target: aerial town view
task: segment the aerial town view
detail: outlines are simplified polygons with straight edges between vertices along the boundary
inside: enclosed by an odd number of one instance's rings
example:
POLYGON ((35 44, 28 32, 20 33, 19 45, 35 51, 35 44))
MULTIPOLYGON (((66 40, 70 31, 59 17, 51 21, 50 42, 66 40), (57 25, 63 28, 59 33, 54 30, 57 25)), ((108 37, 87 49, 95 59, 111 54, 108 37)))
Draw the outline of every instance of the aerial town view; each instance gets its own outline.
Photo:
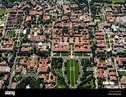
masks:
POLYGON ((126 89, 126 0, 0 0, 0 89, 126 89))

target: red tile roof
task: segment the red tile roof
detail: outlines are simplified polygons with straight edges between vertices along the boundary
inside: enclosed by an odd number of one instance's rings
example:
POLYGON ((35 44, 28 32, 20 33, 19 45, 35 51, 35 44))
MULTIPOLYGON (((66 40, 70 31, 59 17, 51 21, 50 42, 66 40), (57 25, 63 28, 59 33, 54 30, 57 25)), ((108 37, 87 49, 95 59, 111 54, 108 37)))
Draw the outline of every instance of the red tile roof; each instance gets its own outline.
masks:
POLYGON ((43 72, 47 72, 48 68, 47 65, 48 59, 44 59, 42 57, 39 61, 39 68, 38 69, 39 73, 43 72))
POLYGON ((1 63, 0 61, 0 66, 7 66, 9 65, 5 62, 7 61, 2 61, 1 63))
POLYGON ((117 79, 117 77, 115 76, 110 76, 110 80, 112 81, 116 81, 117 79))
POLYGON ((46 15, 48 16, 43 16, 43 20, 46 20, 44 21, 49 20, 50 20, 50 16, 46 15))
POLYGON ((123 66, 123 62, 126 62, 126 58, 117 58, 116 60, 118 65, 121 66, 123 66))
POLYGON ((31 20, 31 16, 27 16, 26 18, 26 22, 31 20))
POLYGON ((29 65, 28 63, 27 69, 28 69, 31 70, 29 69, 36 70, 38 66, 37 67, 38 61, 39 60, 31 59, 29 61, 29 65))
POLYGON ((111 17, 107 16, 106 19, 108 22, 116 22, 116 17, 111 17))
POLYGON ((16 89, 17 82, 16 84, 16 82, 12 82, 11 87, 11 89, 16 89))
POLYGON ((35 36, 30 34, 28 34, 27 39, 31 41, 41 42, 45 40, 46 39, 45 35, 39 35, 35 36))
POLYGON ((46 77, 50 75, 45 75, 44 78, 44 82, 47 83, 55 83, 56 81, 56 76, 52 75, 54 77, 51 79, 46 79, 48 78, 46 77))
POLYGON ((7 50, 12 51, 14 46, 14 42, 12 41, 4 41, 2 45, 0 47, 1 52, 3 50, 7 50))
POLYGON ((29 15, 42 15, 42 11, 30 10, 29 13, 29 15))
POLYGON ((22 52, 26 52, 30 51, 31 47, 22 47, 21 50, 22 52))
POLYGON ((71 37, 74 33, 74 31, 72 30, 67 31, 69 32, 69 33, 71 37))
POLYGON ((97 65, 98 68, 106 68, 107 66, 107 64, 105 63, 98 62, 97 65))
POLYGON ((27 65, 27 59, 26 58, 22 58, 19 63, 22 65, 27 65))
POLYGON ((16 8, 12 8, 8 11, 11 13, 14 13, 12 12, 16 13, 17 11, 17 9, 16 8))

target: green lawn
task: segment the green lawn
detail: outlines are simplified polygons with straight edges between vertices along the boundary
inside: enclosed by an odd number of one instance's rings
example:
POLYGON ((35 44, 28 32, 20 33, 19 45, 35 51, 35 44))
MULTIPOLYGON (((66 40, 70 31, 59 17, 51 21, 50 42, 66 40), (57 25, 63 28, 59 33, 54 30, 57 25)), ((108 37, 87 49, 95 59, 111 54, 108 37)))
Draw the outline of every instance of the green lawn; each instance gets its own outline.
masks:
POLYGON ((0 17, 2 21, 6 21, 7 16, 3 16, 1 17, 0 17))
POLYGON ((111 1, 114 3, 119 2, 124 2, 126 0, 108 0, 111 1))
POLYGON ((85 88, 89 87, 87 88, 91 89, 94 89, 95 87, 94 82, 95 81, 91 80, 89 81, 82 86, 85 88))
POLYGON ((82 56, 81 53, 74 53, 75 56, 82 56))
POLYGON ((66 87, 62 82, 58 81, 57 81, 57 84, 55 88, 58 89, 62 88, 61 89, 66 88, 66 87))
POLYGON ((119 75, 124 76, 126 76, 126 72, 119 72, 119 75))
POLYGON ((1 9, 0 9, 0 15, 3 14, 4 14, 8 11, 1 9))
POLYGON ((79 66, 77 62, 75 61, 77 60, 71 59, 69 60, 68 60, 66 68, 67 73, 67 77, 72 87, 74 86, 78 79, 78 77, 79 73, 78 75, 79 70, 79 66))
POLYGON ((99 60, 103 63, 106 61, 104 60, 99 60))
POLYGON ((23 33, 21 31, 20 36, 21 37, 23 37, 23 33))
POLYGON ((65 56, 69 56, 71 54, 67 53, 63 53, 60 55, 65 56))
POLYGON ((60 54, 58 53, 53 56, 60 56, 60 54))
POLYGON ((10 32, 10 38, 14 37, 15 33, 16 32, 10 32))
POLYGON ((124 67, 126 67, 126 63, 124 63, 124 67))
POLYGON ((88 53, 84 54, 84 56, 90 56, 90 54, 86 54, 88 53))

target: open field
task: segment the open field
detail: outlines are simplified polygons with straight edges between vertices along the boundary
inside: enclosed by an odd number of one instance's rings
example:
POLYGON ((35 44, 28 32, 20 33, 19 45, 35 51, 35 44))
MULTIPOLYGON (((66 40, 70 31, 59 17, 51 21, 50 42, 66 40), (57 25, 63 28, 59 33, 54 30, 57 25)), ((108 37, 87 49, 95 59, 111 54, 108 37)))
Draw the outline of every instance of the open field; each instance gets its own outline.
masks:
POLYGON ((6 12, 6 10, 0 9, 0 15, 3 14, 7 13, 6 12))
POLYGON ((119 75, 124 76, 126 76, 126 72, 119 72, 119 75))
POLYGON ((76 83, 78 78, 79 66, 77 62, 75 61, 77 60, 71 59, 69 60, 68 60, 66 68, 67 73, 67 77, 72 87, 74 87, 75 83, 76 83))

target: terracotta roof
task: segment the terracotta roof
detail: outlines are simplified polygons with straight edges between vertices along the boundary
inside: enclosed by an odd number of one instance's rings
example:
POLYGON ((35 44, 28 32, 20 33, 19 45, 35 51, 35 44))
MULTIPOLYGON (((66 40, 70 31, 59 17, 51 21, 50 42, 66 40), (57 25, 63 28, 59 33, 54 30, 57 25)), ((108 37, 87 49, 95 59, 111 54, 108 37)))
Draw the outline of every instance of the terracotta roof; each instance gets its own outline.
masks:
POLYGON ((46 39, 45 35, 39 35, 35 36, 30 34, 28 34, 27 39, 31 41, 35 41, 40 42, 44 41, 46 39))
POLYGON ((100 39, 100 40, 104 39, 104 36, 96 35, 95 37, 96 39, 100 39))
POLYGON ((110 71, 115 71, 115 68, 113 67, 108 67, 106 68, 110 71))
POLYGON ((26 8, 30 8, 32 6, 26 5, 25 5, 20 8, 23 10, 26 8))
POLYGON ((50 19, 50 16, 43 16, 43 20, 45 20, 45 21, 50 19))
POLYGON ((95 57, 94 59, 94 63, 96 63, 100 62, 100 59, 95 57))
POLYGON ((7 80, 8 76, 6 73, 4 76, 4 80, 7 80))
POLYGON ((96 51, 102 53, 106 52, 103 50, 105 49, 100 48, 96 48, 96 51))
POLYGON ((18 10, 19 13, 23 13, 23 10, 18 10))
POLYGON ((104 70, 102 69, 98 69, 99 75, 100 78, 104 78, 104 70))
POLYGON ((16 13, 17 11, 17 9, 16 8, 12 8, 8 11, 11 13, 13 12, 16 13))
POLYGON ((0 66, 6 66, 9 65, 5 62, 7 61, 2 61, 1 63, 0 61, 0 66))
POLYGON ((77 7, 77 4, 71 4, 71 8, 73 8, 77 7))
POLYGON ((55 83, 56 81, 56 76, 52 75, 54 77, 51 79, 46 79, 48 78, 46 77, 50 75, 45 75, 44 78, 44 82, 47 83, 55 83))
POLYGON ((112 81, 116 81, 117 79, 117 77, 115 76, 110 76, 110 80, 112 81))
POLYGON ((114 71, 110 72, 109 73, 110 77, 112 75, 116 75, 116 72, 112 72, 114 71))
POLYGON ((26 65, 27 63, 27 59, 26 58, 22 58, 19 63, 22 65, 26 65))
POLYGON ((126 85, 121 85, 122 89, 126 89, 126 85))
POLYGON ((114 43, 114 47, 124 47, 124 44, 120 43, 122 44, 114 43))
POLYGON ((107 64, 105 63, 98 62, 97 65, 98 68, 106 68, 107 66, 107 64))
POLYGON ((55 9, 53 7, 49 7, 45 9, 45 11, 49 11, 55 9))
POLYGON ((11 87, 11 89, 16 89, 17 82, 16 84, 16 82, 12 82, 11 87))
POLYGON ((42 79, 44 77, 42 76, 38 76, 39 79, 42 79))
POLYGON ((47 72, 48 68, 49 67, 39 66, 38 70, 40 74, 41 73, 47 72))
POLYGON ((41 72, 47 72, 48 68, 47 65, 48 59, 43 59, 42 57, 39 61, 39 66, 38 71, 41 72))
POLYGON ((0 46, 0 50, 8 50, 12 51, 14 46, 14 42, 12 41, 4 41, 2 45, 0 46))
POLYGON ((15 73, 21 73, 22 67, 21 69, 21 65, 20 67, 16 68, 15 73))
POLYGON ((26 18, 26 22, 31 20, 31 16, 27 16, 26 18))
POLYGON ((6 66, 0 66, 0 73, 9 73, 10 71, 10 67, 6 66))
POLYGON ((116 22, 116 17, 111 17, 107 16, 106 19, 107 21, 112 22, 116 22))
POLYGON ((69 31, 70 36, 72 36, 74 32, 73 30, 69 30, 68 33, 69 31))
POLYGON ((106 45, 105 40, 96 40, 96 44, 97 42, 96 46, 99 47, 106 47, 106 45))
POLYGON ((39 52, 49 52, 49 49, 41 49, 42 48, 38 49, 41 51, 39 52))
POLYGON ((29 61, 29 66, 28 64, 27 69, 33 69, 33 70, 37 69, 38 65, 37 67, 38 61, 39 60, 31 59, 29 61))
POLYGON ((42 11, 30 10, 29 13, 29 15, 42 15, 42 11))
POLYGON ((22 52, 26 52, 30 51, 31 47, 22 47, 21 50, 22 52))

